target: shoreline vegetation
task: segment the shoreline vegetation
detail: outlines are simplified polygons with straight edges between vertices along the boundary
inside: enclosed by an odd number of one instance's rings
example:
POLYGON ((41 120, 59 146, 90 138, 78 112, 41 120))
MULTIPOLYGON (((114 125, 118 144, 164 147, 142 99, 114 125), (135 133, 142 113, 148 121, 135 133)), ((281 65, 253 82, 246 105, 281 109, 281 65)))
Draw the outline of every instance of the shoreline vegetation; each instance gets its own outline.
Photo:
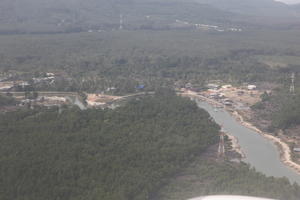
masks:
MULTIPOLYGON (((280 154, 280 159, 282 163, 290 168, 299 174, 300 174, 300 165, 294 162, 292 159, 291 151, 288 145, 279 138, 272 135, 270 133, 264 132, 259 129, 252 124, 244 120, 244 117, 237 112, 235 109, 232 113, 232 111, 225 107, 224 109, 230 113, 239 123, 245 127, 250 129, 256 132, 265 138, 269 140, 274 144, 275 144, 280 154)), ((203 100, 212 105, 222 106, 224 105, 216 101, 195 93, 196 92, 187 91, 189 92, 183 93, 182 92, 182 96, 184 96, 196 98, 203 100)), ((238 153, 239 148, 235 148, 235 149, 238 153)), ((243 154, 240 155, 244 156, 243 154)))
POLYGON ((244 120, 243 116, 241 116, 236 110, 235 112, 231 114, 244 126, 252 130, 253 130, 261 135, 265 138, 273 142, 277 147, 279 151, 280 155, 280 159, 285 165, 289 167, 295 171, 299 174, 300 174, 300 165, 296 163, 292 160, 292 155, 290 148, 287 143, 284 142, 279 138, 270 134, 271 133, 264 132, 259 129, 252 124, 244 120))
POLYGON ((232 150, 239 154, 241 156, 241 160, 242 159, 246 158, 246 156, 241 147, 237 138, 234 136, 226 132, 225 133, 231 142, 231 146, 232 150))

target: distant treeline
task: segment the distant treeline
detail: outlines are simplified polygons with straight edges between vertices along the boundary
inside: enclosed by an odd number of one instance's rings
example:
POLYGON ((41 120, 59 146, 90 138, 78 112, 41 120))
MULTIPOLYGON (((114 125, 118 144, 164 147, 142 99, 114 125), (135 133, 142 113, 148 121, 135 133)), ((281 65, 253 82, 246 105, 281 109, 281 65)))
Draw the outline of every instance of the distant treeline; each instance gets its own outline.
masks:
POLYGON ((137 85, 146 85, 145 90, 149 91, 161 86, 174 87, 175 82, 179 88, 189 82, 201 89, 209 80, 222 80, 226 82, 239 84, 245 82, 259 82, 264 81, 280 83, 286 79, 286 74, 294 70, 297 66, 285 68, 273 68, 261 61, 255 56, 264 55, 279 55, 300 56, 300 51, 295 32, 287 33, 290 37, 285 41, 281 41, 282 35, 278 33, 253 32, 248 34, 225 34, 195 33, 183 31, 161 31, 155 32, 115 31, 116 32, 40 35, 0 36, 0 43, 3 48, 0 52, 1 61, 0 70, 7 73, 14 73, 14 80, 22 79, 29 80, 37 74, 48 72, 54 72, 63 76, 56 79, 54 84, 41 84, 35 86, 37 90, 81 91, 94 92, 101 92, 112 87, 116 88, 114 94, 120 94, 136 92, 137 85), (269 48, 264 45, 263 41, 269 44, 269 48), (232 43, 233 39, 239 42, 232 43), (15 48, 16 44, 20 48, 15 48))

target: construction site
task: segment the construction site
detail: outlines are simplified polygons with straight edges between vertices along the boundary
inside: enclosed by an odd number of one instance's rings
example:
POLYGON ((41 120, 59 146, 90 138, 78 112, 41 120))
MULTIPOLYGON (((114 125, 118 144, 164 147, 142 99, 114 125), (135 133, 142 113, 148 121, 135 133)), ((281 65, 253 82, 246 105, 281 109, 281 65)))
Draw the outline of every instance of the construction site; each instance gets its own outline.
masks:
MULTIPOLYGON (((269 93, 271 91, 267 90, 263 90, 259 89, 256 85, 248 85, 240 87, 235 87, 231 85, 222 85, 222 86, 215 84, 208 84, 207 86, 208 90, 201 91, 197 93, 202 96, 220 103, 220 105, 226 106, 229 108, 231 107, 235 109, 242 110, 246 110, 248 109, 253 105, 261 100, 261 95, 265 92, 269 93)), ((185 92, 189 90, 190 89, 183 89, 180 91, 185 92)))
POLYGON ((87 98, 86 101, 89 107, 90 106, 102 106, 113 102, 122 98, 121 96, 116 96, 101 94, 87 94, 87 98))

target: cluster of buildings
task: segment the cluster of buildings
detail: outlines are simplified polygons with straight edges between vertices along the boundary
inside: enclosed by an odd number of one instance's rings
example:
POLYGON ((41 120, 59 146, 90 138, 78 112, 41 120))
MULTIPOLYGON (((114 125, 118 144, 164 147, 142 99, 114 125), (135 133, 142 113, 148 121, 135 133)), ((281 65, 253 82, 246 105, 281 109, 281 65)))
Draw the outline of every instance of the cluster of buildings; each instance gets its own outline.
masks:
POLYGON ((207 84, 205 88, 197 89, 197 87, 195 87, 190 83, 189 83, 185 85, 185 89, 195 92, 199 93, 201 95, 219 102, 226 106, 237 106, 246 108, 248 106, 252 105, 259 100, 260 94, 262 92, 257 90, 257 86, 252 84, 247 84, 240 88, 233 87, 232 85, 228 84, 224 85, 213 83, 211 83, 207 84))
POLYGON ((67 98, 63 97, 53 96, 39 96, 35 99, 25 99, 21 100, 19 106, 33 105, 37 105, 49 107, 62 105, 63 104, 67 104, 68 102, 67 98))
POLYGON ((17 87, 24 88, 30 85, 27 81, 3 81, 1 82, 0 83, 0 91, 9 91, 13 89, 14 88, 19 88, 17 87))
POLYGON ((29 81, 19 80, 13 80, 12 81, 13 77, 5 79, 3 77, 0 81, 0 91, 4 92, 7 91, 11 91, 13 90, 18 91, 23 89, 34 84, 47 83, 52 84, 54 83, 56 78, 54 73, 46 73, 45 76, 42 77, 32 78, 33 79, 29 81))
POLYGON ((240 28, 231 27, 229 28, 222 28, 216 25, 202 24, 196 24, 181 20, 176 19, 174 24, 171 25, 172 28, 190 29, 193 28, 198 30, 209 31, 226 32, 241 32, 244 31, 240 28))
POLYGON ((34 84, 36 84, 44 82, 49 82, 49 84, 53 84, 55 80, 55 74, 53 73, 46 73, 46 76, 45 77, 41 77, 35 78, 32 79, 34 84))
POLYGON ((233 105, 233 101, 228 98, 226 98, 226 95, 221 91, 226 90, 232 88, 232 85, 227 85, 219 86, 221 85, 210 83, 212 84, 207 84, 207 88, 208 88, 207 92, 203 94, 206 96, 206 97, 220 101, 225 105, 227 106, 231 106, 233 105), (220 90, 221 89, 223 90, 220 90))
POLYGON ((209 98, 217 100, 227 106, 231 106, 235 105, 237 106, 246 108, 248 106, 252 105, 260 100, 260 97, 261 91, 257 90, 257 86, 255 85, 249 84, 239 88, 234 87, 231 85, 224 85, 220 86, 216 84, 208 84, 208 90, 202 94, 209 98))
POLYGON ((38 92, 32 91, 27 89, 33 86, 42 83, 53 84, 56 78, 54 73, 46 73, 38 77, 33 78, 28 81, 22 80, 15 80, 17 76, 7 76, 7 78, 3 78, 3 75, 0 81, 0 91, 4 94, 14 95, 15 99, 19 102, 16 106, 33 106, 37 105, 42 106, 48 106, 61 105, 67 103, 67 99, 63 97, 57 97, 39 96, 38 92))
POLYGON ((195 24, 196 29, 203 30, 212 30, 220 32, 226 32, 224 31, 235 32, 242 32, 242 29, 240 28, 222 28, 218 26, 213 25, 201 24, 195 24))

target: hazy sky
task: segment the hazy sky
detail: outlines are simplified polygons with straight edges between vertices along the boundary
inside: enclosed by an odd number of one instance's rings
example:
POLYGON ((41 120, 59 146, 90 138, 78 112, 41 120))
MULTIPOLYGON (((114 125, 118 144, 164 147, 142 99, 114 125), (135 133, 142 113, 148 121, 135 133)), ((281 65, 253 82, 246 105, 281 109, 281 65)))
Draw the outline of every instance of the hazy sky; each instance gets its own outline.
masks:
POLYGON ((276 1, 281 1, 282 2, 291 4, 300 3, 300 0, 278 0, 276 1))

